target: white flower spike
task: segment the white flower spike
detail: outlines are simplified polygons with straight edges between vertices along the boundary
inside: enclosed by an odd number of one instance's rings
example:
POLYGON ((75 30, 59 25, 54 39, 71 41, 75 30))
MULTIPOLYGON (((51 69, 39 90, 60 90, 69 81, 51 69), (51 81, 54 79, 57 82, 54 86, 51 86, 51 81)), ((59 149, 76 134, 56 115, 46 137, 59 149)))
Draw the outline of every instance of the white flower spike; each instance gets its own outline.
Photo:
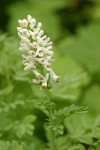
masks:
POLYGON ((23 53, 22 55, 23 59, 22 63, 23 63, 25 67, 24 70, 30 70, 34 73, 35 77, 36 78, 31 81, 35 84, 39 84, 41 85, 41 89, 46 89, 44 88, 48 87, 48 82, 58 82, 59 80, 59 76, 56 75, 51 67, 51 63, 55 61, 53 57, 52 45, 52 41, 50 41, 50 38, 45 35, 44 36, 44 32, 42 29, 42 24, 41 22, 37 23, 36 24, 36 20, 29 15, 28 14, 27 19, 19 20, 18 22, 20 27, 17 27, 18 35, 21 40, 19 50, 23 53))

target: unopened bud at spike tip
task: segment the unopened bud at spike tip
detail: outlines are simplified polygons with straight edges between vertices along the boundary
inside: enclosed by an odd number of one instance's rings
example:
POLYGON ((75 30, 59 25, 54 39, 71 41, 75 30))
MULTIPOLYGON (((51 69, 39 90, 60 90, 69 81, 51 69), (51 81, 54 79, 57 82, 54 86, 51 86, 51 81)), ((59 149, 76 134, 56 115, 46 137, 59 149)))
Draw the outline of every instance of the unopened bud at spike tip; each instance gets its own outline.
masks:
POLYGON ((29 14, 27 18, 27 19, 29 23, 31 22, 32 18, 29 14))

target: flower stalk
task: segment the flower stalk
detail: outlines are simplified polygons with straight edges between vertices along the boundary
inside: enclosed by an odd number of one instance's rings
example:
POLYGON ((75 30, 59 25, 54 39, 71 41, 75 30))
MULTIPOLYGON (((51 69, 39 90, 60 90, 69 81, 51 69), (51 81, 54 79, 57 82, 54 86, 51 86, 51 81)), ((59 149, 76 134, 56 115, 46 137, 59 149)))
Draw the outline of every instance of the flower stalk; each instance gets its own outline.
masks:
MULTIPOLYGON (((55 142, 56 140, 54 130, 53 132, 52 128, 49 128, 49 132, 50 138, 49 136, 50 144, 50 150, 56 150, 56 146, 55 142)), ((48 108, 50 109, 46 109, 48 110, 49 122, 47 123, 52 124, 53 118, 53 116, 52 107, 48 108)), ((46 87, 45 92, 47 99, 51 100, 50 99, 50 97, 49 88, 47 88, 46 87)))
MULTIPOLYGON (((29 15, 28 14, 27 19, 20 20, 18 21, 19 25, 19 27, 17 27, 18 33, 18 35, 21 40, 19 49, 22 53, 22 57, 23 57, 22 63, 25 65, 24 70, 30 70, 33 72, 34 76, 33 80, 31 81, 35 84, 39 84, 40 85, 40 89, 44 89, 46 93, 47 98, 49 98, 49 84, 56 83, 59 81, 59 76, 56 75, 51 66, 51 64, 55 61, 53 57, 54 51, 53 53, 52 46, 52 42, 49 37, 47 37, 42 29, 42 24, 41 22, 37 23, 36 20, 29 15)), ((52 150, 56 150, 55 141, 54 131, 50 127, 50 149, 52 150)), ((49 124, 52 123, 53 117, 52 108, 51 106, 48 110, 49 118, 49 124)))
MULTIPOLYGON (((50 128, 50 150, 56 150, 55 139, 54 130, 53 132, 52 128, 50 128)), ((49 116, 50 124, 52 121, 53 116, 52 112, 52 108, 50 108, 49 112, 49 116)))

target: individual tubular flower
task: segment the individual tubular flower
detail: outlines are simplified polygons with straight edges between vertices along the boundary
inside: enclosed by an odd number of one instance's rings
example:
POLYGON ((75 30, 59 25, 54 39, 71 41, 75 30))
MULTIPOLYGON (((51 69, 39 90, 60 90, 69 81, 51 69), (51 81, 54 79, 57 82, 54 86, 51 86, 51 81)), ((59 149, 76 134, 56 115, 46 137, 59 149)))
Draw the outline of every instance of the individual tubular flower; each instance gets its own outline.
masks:
POLYGON ((19 20, 18 22, 20 27, 17 27, 18 32, 18 36, 19 36, 21 40, 19 50, 23 53, 22 55, 23 59, 22 63, 23 63, 25 67, 24 70, 32 70, 35 76, 35 79, 31 80, 36 84, 40 84, 42 89, 48 87, 48 82, 58 82, 59 80, 59 76, 56 75, 51 67, 51 63, 55 61, 53 57, 52 44, 52 40, 51 42, 50 38, 45 35, 44 36, 44 32, 42 29, 42 24, 41 22, 37 23, 36 24, 36 20, 29 15, 28 15, 27 19, 19 20))

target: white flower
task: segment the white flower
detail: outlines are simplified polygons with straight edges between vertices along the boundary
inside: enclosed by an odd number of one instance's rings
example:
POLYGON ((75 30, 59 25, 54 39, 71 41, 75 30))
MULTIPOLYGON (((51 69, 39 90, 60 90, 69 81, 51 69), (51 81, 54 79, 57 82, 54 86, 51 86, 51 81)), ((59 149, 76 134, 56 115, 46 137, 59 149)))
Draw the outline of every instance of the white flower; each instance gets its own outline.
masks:
POLYGON ((40 84, 41 85, 41 89, 48 87, 48 82, 58 82, 59 78, 60 77, 56 75, 51 67, 51 63, 55 61, 53 57, 52 44, 52 40, 51 42, 50 38, 45 35, 44 36, 44 32, 42 29, 42 24, 41 22, 37 23, 36 24, 36 20, 29 15, 28 14, 27 19, 19 20, 18 22, 20 27, 17 27, 18 35, 21 40, 19 50, 23 53, 22 55, 23 59, 22 63, 23 63, 25 67, 24 70, 32 70, 33 74, 34 72, 35 79, 32 80, 32 82, 36 84, 40 84))
POLYGON ((49 72, 51 77, 53 81, 58 82, 59 82, 59 80, 60 76, 57 76, 51 68, 50 68, 49 72))
POLYGON ((42 84, 41 89, 42 89, 46 88, 48 83, 47 83, 49 78, 49 74, 48 72, 43 80, 42 79, 42 84))

